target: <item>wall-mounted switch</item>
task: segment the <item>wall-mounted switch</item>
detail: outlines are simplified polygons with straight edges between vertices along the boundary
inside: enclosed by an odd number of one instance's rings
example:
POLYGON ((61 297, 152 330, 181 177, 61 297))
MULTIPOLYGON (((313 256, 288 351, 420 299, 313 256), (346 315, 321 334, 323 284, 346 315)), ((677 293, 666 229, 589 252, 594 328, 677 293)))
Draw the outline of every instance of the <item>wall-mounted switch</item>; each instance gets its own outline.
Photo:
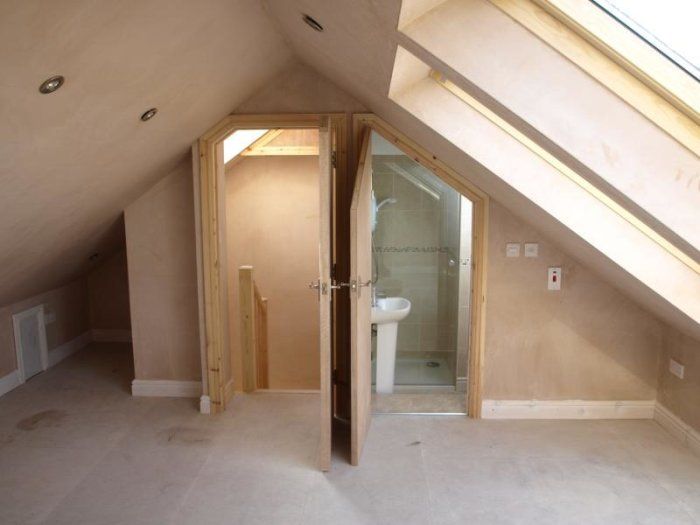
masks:
POLYGON ((520 256, 520 243, 507 243, 506 246, 506 257, 511 258, 516 258, 520 256))
POLYGON ((538 243, 525 243, 524 246, 524 256, 527 258, 534 258, 538 257, 538 243))
POLYGON ((553 291, 557 291, 561 290, 562 272, 560 267, 548 267, 548 290, 553 291))
POLYGON ((673 359, 670 359, 669 366, 669 371, 674 375, 681 379, 685 378, 684 377, 684 365, 681 364, 673 359))

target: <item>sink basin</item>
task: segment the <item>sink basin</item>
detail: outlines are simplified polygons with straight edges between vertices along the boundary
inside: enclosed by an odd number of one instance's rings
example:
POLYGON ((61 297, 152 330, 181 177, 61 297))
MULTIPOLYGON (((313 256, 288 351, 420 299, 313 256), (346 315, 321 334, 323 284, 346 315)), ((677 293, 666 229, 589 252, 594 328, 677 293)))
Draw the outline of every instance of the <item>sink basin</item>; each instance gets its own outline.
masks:
POLYGON ((411 304, 409 300, 401 297, 389 297, 387 298, 381 298, 377 300, 377 305, 372 307, 371 314, 371 322, 375 324, 382 324, 401 321, 407 317, 410 312, 411 304))
POLYGON ((371 308, 371 322, 377 325, 376 381, 375 388, 377 393, 393 393, 398 323, 409 315, 411 308, 410 300, 400 297, 389 297, 377 299, 377 304, 371 308))

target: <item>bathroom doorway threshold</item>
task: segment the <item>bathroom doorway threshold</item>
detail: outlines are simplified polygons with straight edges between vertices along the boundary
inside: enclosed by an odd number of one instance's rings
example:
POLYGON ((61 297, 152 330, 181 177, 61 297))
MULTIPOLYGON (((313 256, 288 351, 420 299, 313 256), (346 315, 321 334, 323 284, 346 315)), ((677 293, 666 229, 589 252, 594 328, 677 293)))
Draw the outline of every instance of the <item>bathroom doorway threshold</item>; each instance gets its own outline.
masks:
POLYGON ((390 394, 372 394, 372 415, 391 415, 402 414, 425 415, 467 415, 466 397, 463 393, 454 391, 449 393, 403 393, 397 392, 390 394))

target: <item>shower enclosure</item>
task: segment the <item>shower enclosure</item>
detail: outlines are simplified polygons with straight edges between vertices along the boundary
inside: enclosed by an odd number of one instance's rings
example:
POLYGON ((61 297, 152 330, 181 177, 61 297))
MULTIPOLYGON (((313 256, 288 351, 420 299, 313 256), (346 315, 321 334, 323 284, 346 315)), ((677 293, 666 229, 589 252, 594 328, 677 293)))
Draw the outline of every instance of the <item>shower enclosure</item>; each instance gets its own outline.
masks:
POLYGON ((374 288, 376 296, 405 297, 411 302, 411 312, 398 326, 393 392, 388 400, 375 400, 375 410, 379 412, 465 412, 465 407, 469 338, 472 220, 472 202, 378 135, 372 134, 373 189, 376 203, 376 226, 373 233, 374 288))

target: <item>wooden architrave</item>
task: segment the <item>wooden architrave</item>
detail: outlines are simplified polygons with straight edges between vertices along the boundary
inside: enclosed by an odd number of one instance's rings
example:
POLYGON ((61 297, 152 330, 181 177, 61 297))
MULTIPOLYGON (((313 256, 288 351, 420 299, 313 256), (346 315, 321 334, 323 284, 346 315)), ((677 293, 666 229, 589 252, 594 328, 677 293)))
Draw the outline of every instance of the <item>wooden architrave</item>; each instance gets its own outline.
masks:
POLYGON ((226 285, 225 222, 225 210, 223 203, 225 176, 225 166, 223 160, 223 140, 238 129, 274 129, 319 128, 323 116, 329 117, 333 129, 339 141, 337 152, 337 176, 343 179, 346 162, 346 150, 343 143, 346 132, 346 118, 344 113, 331 114, 297 114, 229 115, 202 135, 198 141, 199 165, 199 194, 200 230, 196 233, 201 247, 201 278, 200 285, 202 290, 201 315, 204 332, 202 353, 205 357, 205 366, 207 390, 203 394, 209 397, 211 405, 210 413, 215 414, 224 411, 233 391, 233 375, 231 371, 230 352, 228 345, 228 302, 226 285))
POLYGON ((486 283, 489 196, 450 167, 436 156, 373 114, 355 114, 353 118, 354 143, 356 150, 360 147, 360 139, 365 128, 369 127, 390 142, 416 162, 430 171, 473 203, 473 233, 472 282, 470 302, 470 333, 468 355, 467 413, 471 418, 481 418, 483 366, 485 339, 486 283))
POLYGON ((697 129, 700 121, 697 83, 662 55, 605 13, 587 1, 565 0, 488 0, 510 17, 548 44, 623 100, 696 155, 700 155, 700 134, 697 129))

